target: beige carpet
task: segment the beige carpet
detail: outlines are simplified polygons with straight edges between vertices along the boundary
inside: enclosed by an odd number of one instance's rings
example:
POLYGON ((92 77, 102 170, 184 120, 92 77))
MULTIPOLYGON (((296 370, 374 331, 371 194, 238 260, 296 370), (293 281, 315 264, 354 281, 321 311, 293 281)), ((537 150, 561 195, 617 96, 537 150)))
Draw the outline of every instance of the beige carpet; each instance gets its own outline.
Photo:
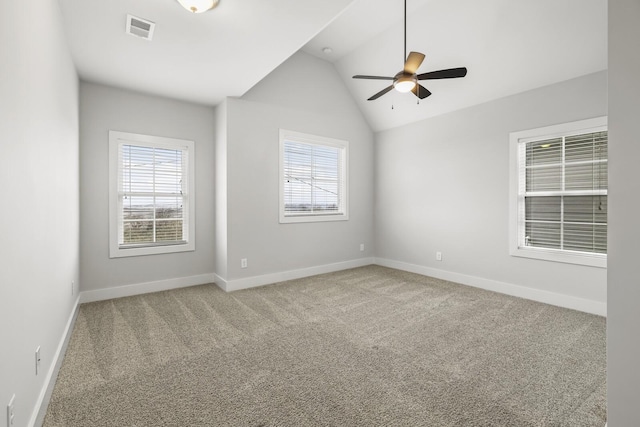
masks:
POLYGON ((605 347, 605 318, 519 299, 377 266, 370 266, 226 294, 212 284, 82 305, 43 425, 47 426, 490 426, 603 426, 606 418, 605 347))

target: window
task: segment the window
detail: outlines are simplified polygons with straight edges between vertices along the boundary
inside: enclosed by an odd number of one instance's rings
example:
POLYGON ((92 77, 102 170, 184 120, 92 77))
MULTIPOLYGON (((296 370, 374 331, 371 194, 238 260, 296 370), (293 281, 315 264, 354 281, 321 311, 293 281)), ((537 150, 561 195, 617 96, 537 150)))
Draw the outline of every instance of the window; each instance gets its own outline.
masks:
POLYGON ((607 239, 607 155, 608 137, 605 117, 514 133, 510 134, 512 165, 511 183, 512 187, 511 255, 602 267, 606 267, 607 239))
POLYGON ((109 131, 110 155, 110 258, 187 251, 195 250, 193 185, 194 181, 194 143, 189 141, 121 132, 109 131))
POLYGON ((280 223, 348 220, 347 184, 348 142, 340 140, 306 134, 280 129, 280 223))

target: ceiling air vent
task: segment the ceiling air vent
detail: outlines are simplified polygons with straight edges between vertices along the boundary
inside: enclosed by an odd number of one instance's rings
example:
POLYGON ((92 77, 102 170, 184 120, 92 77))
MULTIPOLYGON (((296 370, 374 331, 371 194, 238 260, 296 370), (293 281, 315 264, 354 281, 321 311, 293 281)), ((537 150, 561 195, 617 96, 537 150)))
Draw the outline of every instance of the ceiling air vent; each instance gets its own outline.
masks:
POLYGON ((155 23, 147 20, 130 15, 127 15, 126 33, 148 40, 152 39, 155 26, 155 23))

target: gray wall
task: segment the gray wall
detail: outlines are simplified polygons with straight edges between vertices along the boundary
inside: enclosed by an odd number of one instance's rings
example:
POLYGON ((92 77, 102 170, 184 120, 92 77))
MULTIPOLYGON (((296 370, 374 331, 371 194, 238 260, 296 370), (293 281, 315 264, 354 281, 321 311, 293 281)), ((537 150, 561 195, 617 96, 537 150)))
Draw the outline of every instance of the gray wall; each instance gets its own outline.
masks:
POLYGON ((228 235, 226 280, 230 280, 324 265, 373 256, 373 135, 332 65, 305 53, 297 53, 258 84, 241 99, 228 99, 226 104, 227 122, 226 164, 227 170, 227 227, 228 235), (280 128, 345 140, 349 140, 349 221, 287 224, 279 224, 278 156, 280 128), (240 258, 248 258, 248 269, 240 269, 240 258), (362 253, 358 247, 364 242, 366 250, 362 253))
POLYGON ((37 411, 38 398, 52 367, 54 357, 78 295, 79 222, 78 201, 78 80, 64 37, 62 22, 57 1, 34 2, 30 3, 2 1, 0 5, 0 181, 2 185, 2 199, 0 211, 0 382, 0 425, 5 426, 7 403, 15 392, 15 418, 17 427, 25 427, 37 411), (34 354, 37 346, 41 346, 41 372, 35 376, 34 354), (72 280, 76 286, 72 296, 72 280))
POLYGON ((637 365, 640 360, 640 282, 638 268, 640 257, 640 228, 638 222, 640 207, 640 176, 638 165, 640 158, 640 144, 638 140, 638 121, 640 117, 640 51, 637 44, 640 39, 640 2, 636 0, 617 0, 608 2, 609 36, 609 165, 608 310, 607 329, 608 343, 608 413, 609 427, 640 426, 640 415, 638 408, 640 401, 640 370, 637 365))
POLYGON ((214 149, 214 112, 213 108, 82 82, 80 88, 80 215, 81 279, 83 291, 103 289, 132 284, 136 284, 213 273, 214 267, 214 149), (190 252, 109 259, 109 208, 108 134, 110 130, 184 139, 195 141, 195 189, 196 251, 190 252))
POLYGON ((523 130, 582 119, 606 115, 606 72, 601 72, 523 93, 380 133, 376 135, 376 256, 406 263, 602 302, 606 301, 606 269, 595 268, 509 256, 509 132, 523 130), (435 258, 436 250, 444 254, 440 263, 435 258))

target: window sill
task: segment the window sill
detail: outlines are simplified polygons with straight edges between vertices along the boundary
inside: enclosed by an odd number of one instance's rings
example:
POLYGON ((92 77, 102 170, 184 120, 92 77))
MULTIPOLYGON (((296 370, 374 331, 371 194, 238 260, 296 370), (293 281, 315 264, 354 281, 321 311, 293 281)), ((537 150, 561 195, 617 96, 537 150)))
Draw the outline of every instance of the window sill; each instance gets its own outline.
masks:
POLYGON ((193 251, 195 250, 195 243, 187 243, 185 244, 173 244, 167 245, 145 246, 141 246, 125 248, 121 248, 117 246, 111 246, 109 258, 114 258, 129 257, 151 255, 175 253, 193 251))
POLYGON ((603 254, 594 254, 575 252, 569 252, 550 249, 523 247, 512 248, 509 255, 521 257, 556 262, 567 263, 587 266, 607 269, 607 256, 603 254))
POLYGON ((315 215, 311 214, 307 215, 300 215, 280 216, 280 223, 297 223, 320 222, 341 221, 345 221, 349 219, 348 214, 315 215))

